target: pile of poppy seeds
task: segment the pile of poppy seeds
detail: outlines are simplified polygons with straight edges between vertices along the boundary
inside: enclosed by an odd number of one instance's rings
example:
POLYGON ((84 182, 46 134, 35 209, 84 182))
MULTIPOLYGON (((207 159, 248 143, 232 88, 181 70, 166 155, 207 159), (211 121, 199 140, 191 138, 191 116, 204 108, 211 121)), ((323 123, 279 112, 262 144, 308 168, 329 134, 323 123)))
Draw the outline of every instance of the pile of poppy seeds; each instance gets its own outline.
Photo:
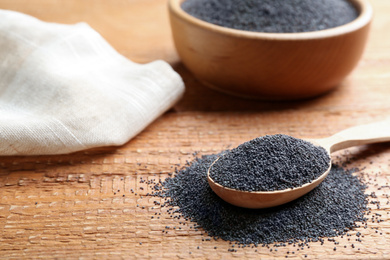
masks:
POLYGON ((358 12, 351 2, 347 0, 186 0, 181 6, 184 11, 197 18, 216 25, 235 29, 260 32, 285 33, 305 32, 322 30, 331 28, 346 24, 357 18, 358 12))
POLYGON ((242 144, 228 152, 218 159, 210 168, 210 177, 217 183, 229 188, 247 191, 267 191, 282 190, 292 188, 299 187, 316 179, 329 168, 331 159, 324 148, 316 146, 309 142, 286 135, 277 134, 279 135, 269 135, 251 140, 242 144))
MULTIPOLYGON (((189 221, 193 222, 195 230, 202 229, 208 236, 234 242, 240 247, 264 245, 268 246, 272 244, 277 247, 286 245, 286 243, 297 245, 302 251, 304 246, 309 246, 309 242, 319 241, 324 244, 324 237, 331 241, 333 237, 345 235, 349 231, 362 225, 367 228, 367 220, 365 214, 368 210, 368 197, 365 193, 366 186, 361 182, 359 178, 353 175, 353 170, 346 171, 341 167, 333 165, 328 177, 316 188, 306 195, 292 202, 277 207, 257 210, 240 208, 229 204, 220 199, 210 188, 207 181, 207 170, 216 159, 229 151, 218 154, 207 155, 195 159, 180 170, 176 171, 175 175, 157 183, 150 182, 152 191, 146 196, 160 197, 162 201, 154 201, 155 206, 168 208, 167 212, 173 217, 180 220, 179 225, 189 221)), ((233 244, 229 251, 237 251, 233 244)), ((357 234, 359 243, 361 234, 357 234)))
MULTIPOLYGON (((266 209, 247 209, 234 206, 220 199, 211 189, 207 180, 207 171, 216 159, 221 157, 225 158, 222 164, 230 164, 229 160, 245 162, 243 156, 233 157, 226 156, 234 154, 244 148, 255 146, 263 152, 264 144, 281 146, 289 150, 296 146, 301 147, 295 149, 296 153, 292 155, 295 159, 300 156, 305 157, 300 161, 305 162, 307 154, 298 150, 309 149, 309 157, 320 154, 327 163, 329 159, 328 155, 313 145, 285 135, 275 135, 253 140, 243 144, 238 148, 218 153, 195 158, 164 180, 157 181, 153 179, 147 182, 151 191, 146 196, 156 197, 153 208, 165 208, 172 219, 177 219, 178 227, 166 226, 163 234, 173 229, 182 229, 179 225, 189 225, 194 231, 200 231, 210 237, 201 240, 221 239, 230 242, 231 247, 227 251, 236 252, 238 248, 249 247, 256 248, 260 246, 265 247, 269 250, 276 252, 278 248, 292 244, 298 252, 310 247, 310 243, 317 242, 324 244, 325 240, 335 244, 334 251, 339 243, 335 237, 346 236, 350 242, 350 247, 360 250, 359 245, 364 235, 355 231, 358 227, 366 228, 369 221, 379 223, 383 221, 380 214, 372 213, 372 218, 368 219, 367 215, 371 213, 371 204, 380 209, 380 203, 375 193, 365 194, 367 186, 363 181, 363 175, 357 176, 357 169, 346 170, 341 166, 333 165, 326 179, 317 187, 307 194, 296 200, 280 206, 266 209), (350 238, 354 232, 355 239, 350 238)), ((261 158, 254 156, 249 160, 262 162, 261 158)), ((328 164, 315 162, 326 168, 328 164)), ((370 227, 378 234, 378 227, 370 227)), ((388 184, 377 189, 390 188, 388 184)), ((278 149, 279 153, 284 154, 283 149, 278 149)), ((249 178, 243 182, 253 182, 249 178)), ((295 250, 287 253, 295 254, 295 250)), ((145 179, 140 181, 145 184, 145 179)))
POLYGON ((358 222, 365 222, 364 213, 367 209, 366 195, 364 193, 365 185, 360 182, 358 178, 353 176, 350 171, 344 171, 341 167, 334 166, 325 181, 308 194, 290 203, 278 207, 257 210, 240 208, 229 204, 220 199, 210 188, 207 181, 207 169, 219 155, 204 156, 196 159, 189 165, 177 172, 175 176, 153 186, 154 192, 148 195, 164 198, 165 202, 160 206, 172 208, 169 212, 196 223, 197 228, 202 228, 209 236, 229 241, 235 241, 244 245, 252 245, 301 241, 305 243, 320 240, 324 237, 333 237, 341 235, 356 227, 358 222))

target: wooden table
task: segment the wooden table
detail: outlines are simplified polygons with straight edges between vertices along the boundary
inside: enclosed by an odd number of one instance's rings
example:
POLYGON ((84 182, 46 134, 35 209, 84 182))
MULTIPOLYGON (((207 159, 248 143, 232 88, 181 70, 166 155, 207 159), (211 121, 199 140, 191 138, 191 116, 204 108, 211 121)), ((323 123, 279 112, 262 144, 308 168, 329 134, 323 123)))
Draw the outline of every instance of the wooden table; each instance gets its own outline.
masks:
MULTIPOLYGON (((390 0, 372 0, 375 16, 367 48, 363 58, 354 72, 334 91, 318 98, 297 102, 264 102, 239 99, 210 90, 198 82, 181 63, 174 48, 170 33, 165 0, 0 0, 0 8, 20 11, 47 21, 66 23, 86 22, 99 32, 122 54, 135 62, 144 63, 159 59, 166 60, 180 73, 186 84, 186 92, 182 100, 171 110, 162 116, 135 138, 123 146, 102 148, 60 156, 0 157, 0 258, 188 258, 229 258, 242 257, 285 258, 287 247, 273 253, 261 248, 256 253, 253 249, 245 248, 235 253, 228 252, 229 243, 222 241, 203 241, 199 231, 184 230, 162 234, 165 225, 175 225, 176 221, 162 211, 161 218, 151 220, 151 216, 160 209, 151 209, 153 199, 141 196, 148 192, 147 186, 139 183, 139 179, 154 176, 165 178, 175 166, 193 158, 193 152, 198 150, 202 154, 211 154, 261 135, 283 133, 298 137, 311 138, 324 137, 348 127, 386 118, 390 113, 390 0), (129 189, 133 189, 139 194, 133 195, 129 189), (147 205, 144 209, 136 204, 147 205)), ((368 225, 378 227, 382 235, 369 228, 360 230, 364 235, 363 242, 359 244, 360 250, 349 248, 333 251, 334 244, 326 241, 322 247, 316 242, 305 252, 309 258, 328 259, 390 259, 390 206, 385 204, 389 201, 382 193, 389 193, 389 188, 378 191, 374 184, 385 185, 390 182, 390 144, 386 143, 350 149, 333 156, 339 161, 352 160, 351 166, 367 167, 363 171, 373 178, 367 192, 376 191, 382 207, 372 212, 382 214, 383 223, 368 225)), ((305 258, 298 251, 295 258, 305 258)))

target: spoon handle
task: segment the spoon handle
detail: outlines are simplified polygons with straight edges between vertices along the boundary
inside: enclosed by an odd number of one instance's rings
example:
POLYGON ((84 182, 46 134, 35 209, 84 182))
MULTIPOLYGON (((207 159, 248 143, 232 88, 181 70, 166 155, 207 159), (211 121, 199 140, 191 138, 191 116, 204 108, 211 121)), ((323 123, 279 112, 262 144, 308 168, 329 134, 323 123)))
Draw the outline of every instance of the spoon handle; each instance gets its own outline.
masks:
POLYGON ((355 146, 373 143, 390 141, 390 117, 388 119, 381 121, 364 125, 357 126, 346 129, 331 136, 326 138, 315 140, 329 151, 331 153, 343 149, 355 146))

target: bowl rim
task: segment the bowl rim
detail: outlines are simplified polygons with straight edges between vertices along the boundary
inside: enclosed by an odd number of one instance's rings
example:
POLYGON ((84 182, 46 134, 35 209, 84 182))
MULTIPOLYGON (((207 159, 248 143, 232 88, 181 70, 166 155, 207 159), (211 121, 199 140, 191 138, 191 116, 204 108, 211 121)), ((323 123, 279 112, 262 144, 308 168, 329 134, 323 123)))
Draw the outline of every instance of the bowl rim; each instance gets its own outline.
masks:
POLYGON ((320 39, 338 36, 350 33, 360 29, 371 22, 373 15, 373 10, 369 0, 347 0, 355 6, 359 13, 358 17, 352 21, 343 25, 327 29, 307 32, 283 33, 272 33, 248 31, 230 28, 217 25, 204 21, 193 16, 184 11, 181 7, 181 5, 185 0, 169 0, 168 5, 170 12, 188 23, 212 32, 226 35, 232 37, 237 37, 251 39, 285 40, 299 40, 320 39))

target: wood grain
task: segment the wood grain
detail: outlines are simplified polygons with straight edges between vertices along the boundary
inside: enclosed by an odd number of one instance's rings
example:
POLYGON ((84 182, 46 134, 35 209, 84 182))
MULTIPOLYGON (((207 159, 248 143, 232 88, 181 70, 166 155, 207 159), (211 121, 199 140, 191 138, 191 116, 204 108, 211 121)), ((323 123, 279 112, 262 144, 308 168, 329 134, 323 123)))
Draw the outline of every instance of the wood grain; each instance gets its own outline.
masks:
MULTIPOLYGON (((188 227, 162 234, 163 227, 177 225, 176 220, 170 218, 163 209, 153 207, 153 199, 143 196, 150 190, 145 183, 140 183, 140 179, 165 178, 176 166, 190 160, 194 151, 204 154, 214 153, 261 135, 282 133, 304 138, 316 138, 325 137, 351 126, 377 121, 388 117, 390 109, 390 38, 387 31, 390 26, 390 0, 372 0, 375 15, 370 34, 367 48, 359 65, 339 88, 319 98, 292 102, 262 102, 235 98, 213 91, 199 83, 181 63, 174 48, 169 26, 165 0, 0 0, 0 8, 21 11, 47 21, 70 23, 85 21, 103 35, 120 53, 136 62, 144 63, 159 59, 167 60, 182 76, 187 86, 185 97, 171 110, 162 116, 136 137, 124 146, 101 148, 62 156, 0 157, 0 258, 9 259, 32 258, 58 258, 62 259, 95 258, 133 259, 138 258, 206 258, 210 259, 251 258, 283 258, 293 247, 280 248, 278 252, 271 252, 265 248, 243 248, 234 253, 227 251, 229 243, 222 241, 202 241, 205 235, 188 227), (156 213, 161 213, 160 219, 150 217, 156 213)), ((390 259, 390 226, 388 198, 389 188, 377 189, 390 184, 390 143, 385 143, 349 149, 335 154, 333 159, 342 163, 349 161, 347 167, 366 167, 362 172, 368 181, 368 193, 375 191, 381 204, 380 210, 373 206, 371 215, 375 213, 381 214, 384 221, 379 223, 369 221, 367 229, 358 229, 365 237, 352 248, 346 237, 340 240, 340 246, 333 252, 333 242, 312 243, 311 248, 295 254, 293 258, 303 258, 306 253, 309 259, 390 259), (371 228, 378 228, 378 234, 371 228)))

